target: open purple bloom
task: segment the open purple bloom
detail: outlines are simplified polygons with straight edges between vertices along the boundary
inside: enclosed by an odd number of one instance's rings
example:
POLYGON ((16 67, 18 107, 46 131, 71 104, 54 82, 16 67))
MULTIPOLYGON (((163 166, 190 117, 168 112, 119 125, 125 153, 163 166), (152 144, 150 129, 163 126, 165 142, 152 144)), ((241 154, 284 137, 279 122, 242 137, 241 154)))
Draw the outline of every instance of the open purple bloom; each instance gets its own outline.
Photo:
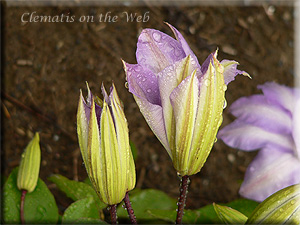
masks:
POLYGON ((249 166, 246 172, 244 181, 240 189, 240 194, 245 197, 258 201, 262 201, 272 194, 281 189, 294 184, 300 183, 300 101, 299 90, 290 88, 271 82, 257 87, 262 90, 263 94, 240 98, 231 105, 230 110, 233 115, 237 117, 235 121, 222 129, 218 135, 227 145, 246 151, 261 149, 256 157, 249 166))
POLYGON ((224 96, 227 85, 238 74, 249 75, 243 71, 236 70, 238 63, 234 61, 224 60, 220 63, 216 58, 217 52, 208 56, 208 57, 201 67, 196 57, 181 34, 172 26, 168 24, 177 39, 175 39, 157 30, 151 29, 144 29, 141 33, 138 39, 136 55, 137 64, 129 64, 124 61, 124 67, 126 74, 129 90, 133 95, 142 113, 151 129, 163 145, 172 159, 174 167, 182 176, 195 174, 200 171, 210 151, 215 140, 218 129, 222 121, 222 112, 225 99, 224 96))

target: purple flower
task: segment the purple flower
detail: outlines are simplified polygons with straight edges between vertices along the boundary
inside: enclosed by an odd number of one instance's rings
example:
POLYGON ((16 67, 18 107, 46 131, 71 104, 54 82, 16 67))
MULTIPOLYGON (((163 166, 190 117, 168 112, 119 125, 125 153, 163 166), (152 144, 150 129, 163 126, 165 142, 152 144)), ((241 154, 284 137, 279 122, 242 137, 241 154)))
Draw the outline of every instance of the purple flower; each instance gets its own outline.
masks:
POLYGON ((227 85, 238 74, 248 75, 247 73, 236 69, 238 63, 234 61, 224 60, 220 63, 216 58, 217 52, 208 56, 208 57, 201 67, 196 57, 181 34, 172 26, 168 24, 177 39, 175 39, 157 30, 151 29, 144 29, 141 33, 138 39, 136 55, 137 60, 137 64, 129 64, 124 62, 124 66, 129 88, 149 126, 165 148, 172 159, 174 167, 182 176, 187 175, 191 175, 199 172, 207 158, 215 140, 218 129, 222 121, 222 112, 225 99, 224 96, 227 85))
POLYGON ((281 189, 294 184, 300 183, 300 98, 298 90, 274 83, 267 83, 257 87, 262 90, 263 94, 240 98, 231 105, 230 110, 233 115, 237 117, 235 121, 222 129, 218 135, 227 145, 246 151, 261 149, 254 160, 249 166, 246 172, 244 181, 240 189, 240 194, 245 197, 258 201, 262 201, 272 194, 281 189))

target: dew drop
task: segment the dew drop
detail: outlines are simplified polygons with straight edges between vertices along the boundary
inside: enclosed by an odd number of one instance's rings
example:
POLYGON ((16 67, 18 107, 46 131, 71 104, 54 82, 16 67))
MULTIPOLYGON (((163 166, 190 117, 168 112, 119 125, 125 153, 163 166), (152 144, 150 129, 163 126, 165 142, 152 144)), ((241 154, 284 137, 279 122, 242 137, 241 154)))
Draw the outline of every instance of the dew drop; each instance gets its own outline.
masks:
POLYGON ((128 89, 129 87, 128 82, 125 82, 125 88, 128 89))
POLYGON ((295 200, 292 200, 291 203, 293 206, 295 204, 295 200))
POLYGON ((153 36, 153 38, 156 42, 160 42, 161 40, 161 34, 157 32, 154 32, 152 36, 153 36))
POLYGON ((210 82, 208 79, 205 79, 204 82, 205 86, 209 86, 210 82))
POLYGON ((227 101, 225 99, 224 102, 223 109, 225 109, 227 105, 227 101))
POLYGON ((137 65, 139 66, 137 66, 133 69, 137 72, 141 71, 142 70, 141 66, 137 65))

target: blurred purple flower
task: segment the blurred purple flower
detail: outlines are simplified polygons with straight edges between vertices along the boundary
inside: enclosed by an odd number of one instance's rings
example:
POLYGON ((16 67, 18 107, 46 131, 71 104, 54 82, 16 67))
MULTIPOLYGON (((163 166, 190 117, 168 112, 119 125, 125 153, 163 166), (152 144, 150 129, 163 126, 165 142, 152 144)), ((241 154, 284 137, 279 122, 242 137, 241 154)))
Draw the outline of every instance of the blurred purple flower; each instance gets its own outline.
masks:
POLYGON ((273 82, 269 82, 257 87, 262 90, 263 94, 240 98, 231 105, 230 110, 233 115, 238 118, 232 123, 220 130, 218 137, 224 141, 229 146, 246 151, 261 149, 254 160, 247 169, 244 180, 239 191, 242 196, 258 201, 262 201, 272 194, 281 189, 294 184, 300 183, 300 101, 299 90, 280 85, 273 82))
POLYGON ((196 57, 179 31, 172 26, 168 24, 177 39, 175 39, 157 30, 151 29, 144 29, 141 33, 138 39, 136 55, 137 64, 129 64, 123 61, 130 93, 131 91, 142 113, 151 129, 163 145, 172 159, 174 167, 182 176, 195 174, 200 171, 210 151, 215 140, 217 131, 222 121, 222 114, 224 102, 224 95, 227 88, 227 84, 232 81, 237 74, 249 75, 243 71, 237 70, 238 63, 234 61, 224 60, 220 63, 216 58, 218 53, 210 54, 201 67, 196 57))

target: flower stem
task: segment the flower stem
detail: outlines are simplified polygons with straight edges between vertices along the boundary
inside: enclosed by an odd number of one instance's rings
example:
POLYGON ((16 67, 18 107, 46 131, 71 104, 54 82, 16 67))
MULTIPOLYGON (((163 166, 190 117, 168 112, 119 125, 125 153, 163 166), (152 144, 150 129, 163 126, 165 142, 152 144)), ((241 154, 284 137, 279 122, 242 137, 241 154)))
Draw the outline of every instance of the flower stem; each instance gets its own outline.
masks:
POLYGON ((181 181, 180 194, 178 202, 178 208, 177 213, 176 224, 182 224, 182 218, 184 213, 184 209, 186 201, 188 187, 189 181, 189 177, 190 176, 186 175, 182 177, 181 181))
POLYGON ((21 196, 20 209, 20 213, 21 223, 24 224, 25 224, 24 212, 24 208, 25 198, 27 192, 26 190, 22 190, 21 192, 21 196))
POLYGON ((129 192, 127 192, 124 199, 125 206, 127 210, 130 220, 132 224, 137 224, 136 218, 134 214, 134 210, 132 208, 128 193, 129 192))
POLYGON ((111 220, 111 224, 117 224, 117 213, 116 209, 117 205, 115 203, 114 205, 110 205, 110 210, 111 220))

